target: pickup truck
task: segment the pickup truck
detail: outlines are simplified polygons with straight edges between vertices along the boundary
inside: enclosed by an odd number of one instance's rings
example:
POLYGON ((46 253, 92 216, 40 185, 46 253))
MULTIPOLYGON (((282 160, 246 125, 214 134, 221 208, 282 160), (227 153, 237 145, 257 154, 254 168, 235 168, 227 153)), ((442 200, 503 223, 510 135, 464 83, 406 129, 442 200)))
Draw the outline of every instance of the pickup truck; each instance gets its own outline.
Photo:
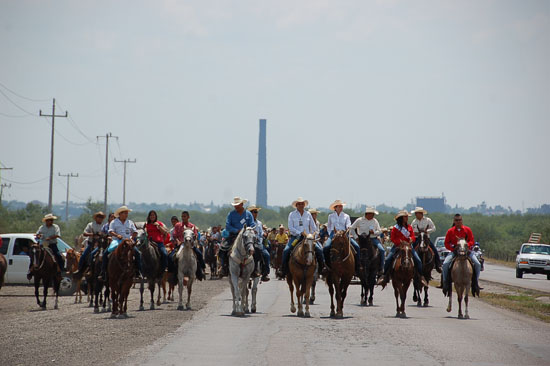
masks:
MULTIPOLYGON (((1 234, 2 242, 0 249, 0 253, 4 254, 8 265, 5 279, 5 284, 29 284, 34 283, 34 280, 28 281, 26 276, 29 268, 30 260, 28 253, 32 244, 36 242, 35 235, 27 233, 14 233, 12 234, 1 234)), ((76 283, 72 281, 72 276, 64 272, 62 275, 59 296, 69 296, 75 293, 76 287, 76 283)), ((65 256, 67 250, 72 248, 61 239, 57 239, 58 241, 57 245, 61 254, 65 256)))
POLYGON ((523 243, 519 251, 517 251, 516 264, 516 278, 522 278, 524 273, 539 274, 546 274, 548 280, 550 280, 550 245, 535 243, 523 243))

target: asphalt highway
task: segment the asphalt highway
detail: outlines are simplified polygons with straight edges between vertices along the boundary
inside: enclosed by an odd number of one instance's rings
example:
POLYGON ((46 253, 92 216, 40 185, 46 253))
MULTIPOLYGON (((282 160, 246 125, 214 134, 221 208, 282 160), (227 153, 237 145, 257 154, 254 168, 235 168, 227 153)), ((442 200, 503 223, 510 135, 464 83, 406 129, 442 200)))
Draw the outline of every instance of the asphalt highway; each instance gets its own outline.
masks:
POLYGON ((547 280, 546 275, 540 274, 523 274, 523 278, 516 278, 515 268, 485 263, 484 268, 480 275, 480 279, 509 285, 531 289, 550 293, 550 280, 547 280))

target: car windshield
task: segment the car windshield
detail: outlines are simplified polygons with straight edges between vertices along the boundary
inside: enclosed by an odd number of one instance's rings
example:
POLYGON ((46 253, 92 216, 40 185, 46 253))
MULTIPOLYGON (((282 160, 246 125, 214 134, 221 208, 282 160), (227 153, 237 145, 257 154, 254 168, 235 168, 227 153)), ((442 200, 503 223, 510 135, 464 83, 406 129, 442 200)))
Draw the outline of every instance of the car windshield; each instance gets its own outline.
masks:
POLYGON ((531 254, 539 254, 550 255, 550 246, 538 245, 525 245, 522 249, 522 253, 531 254))
POLYGON ((436 247, 444 247, 444 238, 441 238, 437 240, 435 244, 436 247))

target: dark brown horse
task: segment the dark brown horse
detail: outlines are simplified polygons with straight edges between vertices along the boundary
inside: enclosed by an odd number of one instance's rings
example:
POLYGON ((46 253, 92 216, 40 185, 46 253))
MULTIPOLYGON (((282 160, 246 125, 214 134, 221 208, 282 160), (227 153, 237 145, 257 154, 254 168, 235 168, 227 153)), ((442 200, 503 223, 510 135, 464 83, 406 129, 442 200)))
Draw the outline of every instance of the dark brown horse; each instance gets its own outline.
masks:
POLYGON ((217 278, 218 255, 219 247, 219 242, 216 240, 209 240, 206 247, 205 254, 205 259, 204 257, 205 262, 210 268, 210 279, 212 279, 215 275, 217 278))
POLYGON ((7 270, 7 262, 3 254, 1 252, 0 255, 0 290, 4 284, 4 277, 7 270))
POLYGON ((348 235, 348 230, 345 231, 336 231, 332 240, 332 246, 330 252, 330 257, 331 267, 325 280, 329 288, 329 292, 331 297, 331 310, 330 317, 343 318, 343 306, 345 298, 347 294, 347 289, 355 272, 355 261, 348 235), (335 314, 334 302, 333 298, 336 292, 337 309, 335 314))
POLYGON ((271 261, 272 266, 275 270, 276 277, 281 280, 286 278, 285 277, 282 272, 282 261, 283 251, 286 245, 286 244, 275 243, 271 245, 275 248, 273 248, 273 252, 274 254, 271 261))
POLYGON ((92 236, 93 245, 99 249, 91 259, 91 263, 89 269, 86 273, 86 277, 88 282, 88 290, 91 295, 90 307, 94 306, 94 312, 99 314, 99 305, 102 305, 103 312, 107 312, 111 311, 110 290, 108 284, 108 278, 102 279, 99 278, 102 270, 102 263, 109 243, 107 235, 102 234, 92 236), (102 292, 103 288, 106 291, 102 292))
POLYGON ((405 308, 406 294, 414 275, 414 268, 412 248, 410 243, 402 241, 400 246, 396 250, 393 270, 391 274, 392 284, 394 288, 394 293, 396 300, 396 317, 406 318, 405 308), (401 305, 399 302, 401 299, 401 305))
POLYGON ((111 318, 119 317, 120 318, 127 318, 127 301, 130 289, 133 283, 133 280, 136 269, 134 263, 134 245, 132 239, 123 239, 116 249, 111 254, 109 258, 108 269, 108 280, 111 292, 112 302, 113 301, 111 318))
POLYGON ((298 306, 298 317, 310 317, 309 307, 310 303, 310 289, 314 280, 314 277, 317 264, 314 251, 315 249, 315 236, 309 233, 306 238, 293 250, 289 263, 289 273, 287 276, 287 282, 289 287, 291 298, 291 312, 295 313, 293 290, 296 286, 296 294, 298 306), (302 297, 304 297, 305 309, 305 314, 302 308, 302 297))
MULTIPOLYGON (((428 234, 424 232, 420 232, 419 235, 420 241, 416 248, 416 251, 420 258, 422 263, 422 274, 428 283, 432 278, 431 273, 435 265, 434 253, 430 246, 430 240, 428 234)), ((414 283, 414 288, 413 301, 417 302, 418 307, 422 306, 421 294, 424 290, 424 301, 423 306, 426 307, 429 305, 428 292, 429 287, 423 286, 418 275, 415 275, 413 285, 414 283)))
POLYGON ((54 309, 58 309, 58 300, 61 277, 60 269, 51 250, 40 247, 39 243, 34 243, 31 248, 31 254, 33 258, 33 264, 31 268, 31 272, 34 277, 35 296, 36 296, 37 303, 42 309, 46 310, 46 300, 49 286, 53 285, 53 289, 55 294, 55 302, 54 309), (43 295, 43 301, 40 303, 39 296, 39 291, 40 281, 42 281, 44 290, 43 295))
POLYGON ((359 237, 358 243, 361 251, 361 268, 360 272, 361 290, 361 305, 367 305, 367 299, 369 306, 373 306, 373 299, 374 287, 376 283, 376 276, 380 269, 380 255, 384 255, 384 253, 379 253, 377 246, 373 244, 372 240, 367 233, 362 233, 359 237))

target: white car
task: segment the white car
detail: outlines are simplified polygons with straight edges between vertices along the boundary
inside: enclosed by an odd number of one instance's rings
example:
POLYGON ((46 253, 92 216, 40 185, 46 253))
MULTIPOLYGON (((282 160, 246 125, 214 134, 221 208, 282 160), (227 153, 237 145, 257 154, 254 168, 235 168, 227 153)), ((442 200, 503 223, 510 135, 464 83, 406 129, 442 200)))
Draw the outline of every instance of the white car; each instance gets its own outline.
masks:
MULTIPOLYGON (((32 244, 36 243, 35 234, 23 233, 16 233, 14 234, 1 234, 2 242, 0 249, 0 253, 4 254, 8 265, 5 277, 5 284, 30 284, 35 282, 27 280, 27 274, 30 263, 30 258, 25 249, 30 250, 32 244)), ((76 285, 72 280, 72 276, 63 272, 60 287, 60 295, 65 296, 72 295, 76 289, 76 285)), ((58 237, 57 244, 60 253, 65 257, 67 250, 72 248, 58 237)))
POLYGON ((445 240, 444 236, 440 237, 437 237, 434 243, 435 246, 438 252, 438 254, 442 263, 445 259, 445 257, 451 253, 445 246, 444 244, 445 240))
POLYGON ((516 278, 522 278, 524 273, 539 274, 546 274, 548 280, 550 280, 550 245, 544 244, 524 243, 519 251, 517 251, 516 264, 516 278))

